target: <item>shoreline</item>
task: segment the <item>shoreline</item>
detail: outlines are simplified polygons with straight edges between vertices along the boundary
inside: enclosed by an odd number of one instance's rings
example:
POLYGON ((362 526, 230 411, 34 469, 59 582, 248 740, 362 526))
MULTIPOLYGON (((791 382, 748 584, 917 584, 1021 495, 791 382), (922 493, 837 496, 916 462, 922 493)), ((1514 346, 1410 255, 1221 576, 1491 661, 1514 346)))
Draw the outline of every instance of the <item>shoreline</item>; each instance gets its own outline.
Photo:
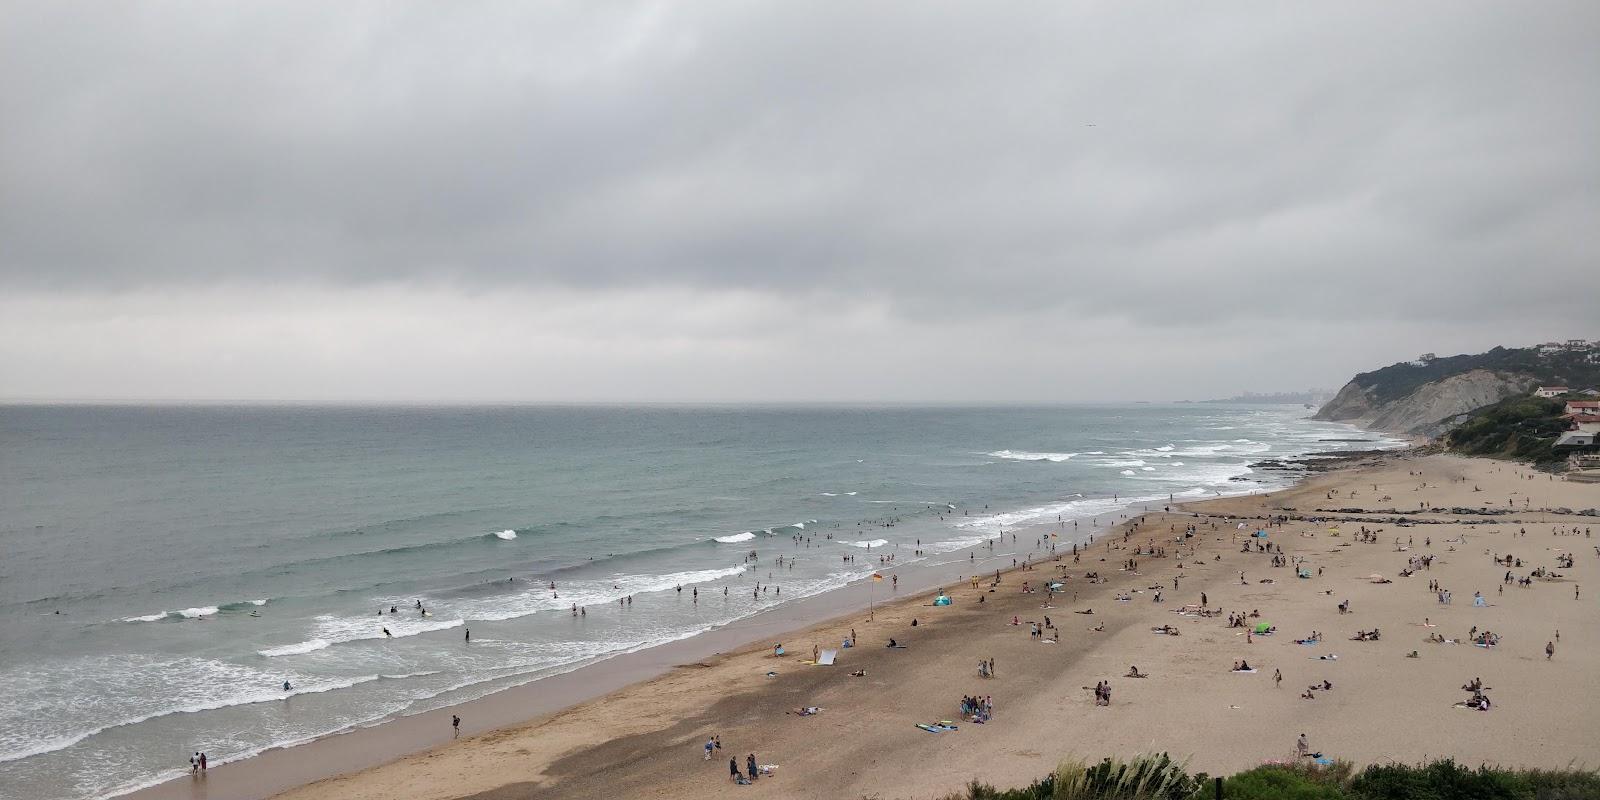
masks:
MULTIPOLYGON (((559 712, 660 677, 682 666, 747 651, 759 642, 787 637, 867 611, 870 600, 861 589, 867 582, 861 581, 787 603, 694 635, 576 665, 570 669, 492 691, 480 697, 434 709, 390 718, 293 744, 272 747, 254 755, 212 766, 204 784, 181 776, 113 796, 127 800, 167 800, 171 798, 204 798, 208 800, 245 800, 275 796, 303 786, 376 767, 478 735, 536 724, 559 712), (456 713, 463 717, 462 737, 452 736, 438 723, 456 713)), ((957 581, 965 573, 928 567, 898 595, 875 600, 879 610, 941 585, 934 572, 950 572, 941 583, 957 581)), ((1009 553, 974 562, 980 565, 1011 557, 1009 553)))
POLYGON ((1451 755, 1464 762, 1565 768, 1589 763, 1600 723, 1571 701, 1600 689, 1590 666, 1600 652, 1593 601, 1575 602, 1576 582, 1598 581, 1589 534, 1557 532, 1598 518, 1554 511, 1600 505, 1594 488, 1523 474, 1516 463, 1395 452, 1270 493, 1197 500, 1171 511, 1137 515, 1082 552, 1084 563, 1045 561, 949 589, 955 605, 935 608, 926 592, 880 606, 871 621, 863 609, 782 637, 793 655, 774 659, 767 643, 754 644, 679 668, 554 714, 287 791, 280 800, 345 800, 402 796, 445 800, 531 800, 535 798, 744 797, 748 788, 728 782, 725 763, 701 758, 706 737, 718 734, 740 766, 747 751, 779 767, 759 783, 786 797, 938 798, 976 778, 1004 788, 1039 778, 1064 757, 1088 759, 1167 750, 1195 770, 1218 775, 1293 756, 1294 735, 1309 730, 1314 746, 1356 764, 1451 755), (1535 495, 1539 504, 1478 526, 1447 520, 1357 538, 1355 524, 1331 533, 1326 515, 1311 510, 1334 496, 1425 491, 1430 507, 1488 506, 1488 496, 1535 495), (1554 552, 1571 551, 1580 558, 1571 574, 1492 594, 1502 568, 1488 558, 1502 543, 1544 568, 1554 552), (1270 525, 1272 543, 1317 569, 1303 580, 1241 543, 1256 541, 1234 521, 1276 514, 1286 505, 1308 520, 1270 525), (1216 618, 1172 614, 1207 593, 1218 612, 1259 609, 1280 634, 1251 641, 1216 618), (932 736, 911 723, 955 718, 957 696, 974 691, 995 697, 996 718, 932 736), (1423 621, 1448 637, 1464 638, 1467 624, 1490 626, 1507 637, 1497 650, 1425 643, 1423 621), (1498 689, 1493 713, 1460 714, 1457 684, 1479 674, 1498 689), (858 631, 862 646, 840 651, 840 669, 809 667, 804 646, 832 642, 858 631), (1426 547, 1439 561, 1407 580, 1368 579, 1394 570, 1426 547), (1437 605, 1425 582, 1444 578, 1465 603, 1437 605), (1052 600, 1022 588, 1063 574, 1069 585, 1052 600), (1117 700, 1106 708, 1090 702, 1089 685, 1110 678, 1117 700), (1058 621, 1044 641, 1027 633, 1042 609, 1058 621), (1550 624, 1566 633, 1554 662, 1542 653, 1550 624), (1383 627, 1382 642, 1345 641, 1357 627, 1383 627), (1312 629, 1326 632, 1320 647, 1308 650, 1289 639, 1312 629), (1337 688, 1306 700, 1296 687, 1329 679, 1337 688), (1266 675, 1241 676, 1226 667, 1242 656, 1266 675), (998 660, 994 678, 974 676, 975 660, 998 660), (1180 626, 1180 638, 1149 635, 1157 624, 1180 626), (1475 609, 1469 594, 1476 586, 1496 599, 1475 609), (1167 535, 1190 523, 1198 526, 1194 541, 1167 535), (1150 680, 1118 678, 1131 662, 1150 680), (793 708, 821 706, 819 716, 795 718, 793 708), (1356 605, 1351 618, 1333 610, 1341 598, 1356 605), (1151 597, 1157 587, 1174 595, 1165 602, 1151 597), (891 636, 908 649, 880 647, 891 636), (1272 684, 1279 669, 1288 687, 1272 684))
MULTIPOLYGON (((214 766, 202 782, 183 775, 112 796, 129 800, 245 800, 280 796, 293 790, 348 776, 432 752, 472 737, 537 726, 565 710, 643 685, 698 662, 767 650, 765 642, 798 637, 818 628, 832 627, 863 611, 865 578, 685 638, 610 656, 440 708, 396 716, 296 743, 272 747, 250 756, 214 766), (447 733, 448 719, 455 713, 464 719, 460 739, 447 733)), ((1206 497, 1176 498, 1164 504, 1174 509, 1235 498, 1268 496, 1295 489, 1327 472, 1342 470, 1367 458, 1410 452, 1415 443, 1406 447, 1348 452, 1316 451, 1286 461, 1303 465, 1320 462, 1321 466, 1268 473, 1289 481, 1287 486, 1250 488, 1206 497)), ((973 562, 913 563, 879 570, 911 578, 897 595, 877 600, 879 610, 902 606, 930 590, 962 579, 973 565, 996 570, 994 564, 1024 553, 1001 552, 973 562)), ((1083 546, 1114 531, 1156 500, 1132 501, 1111 511, 1109 524, 1082 527, 1083 546)), ((1005 531, 1013 537, 1057 531, 1057 523, 1040 521, 1005 531)), ((999 575, 1009 575, 1025 568, 1000 566, 999 575)), ((1071 542, 1062 537, 1062 552, 1070 552, 1071 542)), ((981 543, 954 553, 982 550, 981 543)))

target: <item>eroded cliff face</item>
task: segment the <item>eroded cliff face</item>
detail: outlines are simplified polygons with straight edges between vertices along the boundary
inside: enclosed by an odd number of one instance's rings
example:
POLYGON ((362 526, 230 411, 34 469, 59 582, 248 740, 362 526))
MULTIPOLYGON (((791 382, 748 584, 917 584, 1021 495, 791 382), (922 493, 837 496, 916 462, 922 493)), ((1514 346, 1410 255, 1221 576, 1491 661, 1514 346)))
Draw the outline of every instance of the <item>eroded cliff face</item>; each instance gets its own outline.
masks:
POLYGON ((1316 414, 1317 419, 1353 422, 1373 430, 1433 436, 1443 433, 1448 419, 1497 402, 1511 396, 1528 393, 1536 381, 1532 376, 1477 369, 1424 384, 1402 398, 1386 403, 1374 403, 1369 390, 1352 381, 1316 414))
POLYGON ((1341 388, 1339 392, 1314 415, 1313 419, 1329 421, 1342 421, 1359 420, 1374 414, 1374 407, 1368 391, 1352 380, 1341 388))

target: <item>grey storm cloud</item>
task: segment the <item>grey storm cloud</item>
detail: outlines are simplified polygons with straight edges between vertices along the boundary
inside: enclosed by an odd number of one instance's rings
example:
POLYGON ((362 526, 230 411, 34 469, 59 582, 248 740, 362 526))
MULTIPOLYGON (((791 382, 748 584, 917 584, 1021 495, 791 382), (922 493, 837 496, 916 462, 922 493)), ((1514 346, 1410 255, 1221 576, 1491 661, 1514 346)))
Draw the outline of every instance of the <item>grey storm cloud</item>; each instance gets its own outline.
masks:
POLYGON ((396 284, 447 285, 463 291, 735 291, 881 302, 891 316, 1087 314, 1203 333, 1227 316, 1398 324, 1428 317, 1524 331, 1530 314, 1564 325, 1593 324, 1600 228, 1599 6, 1593 3, 1085 4, 1029 3, 101 3, 9 2, 0 12, 0 287, 61 297, 296 284, 340 290, 396 284))

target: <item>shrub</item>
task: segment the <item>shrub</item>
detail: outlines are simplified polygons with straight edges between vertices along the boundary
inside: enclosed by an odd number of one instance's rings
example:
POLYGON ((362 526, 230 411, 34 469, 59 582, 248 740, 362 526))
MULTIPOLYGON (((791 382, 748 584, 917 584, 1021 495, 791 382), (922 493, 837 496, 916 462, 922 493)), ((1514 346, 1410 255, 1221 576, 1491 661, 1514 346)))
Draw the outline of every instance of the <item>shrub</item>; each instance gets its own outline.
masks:
POLYGON ((1349 796, 1344 790, 1342 778, 1351 772, 1347 762, 1341 767, 1318 768, 1295 765, 1267 765, 1234 775, 1225 779, 1223 796, 1229 800, 1343 800, 1349 796))
POLYGON ((1158 755, 1143 755, 1126 762, 1108 758, 1090 767, 1078 761, 1064 762, 1055 773, 1053 800, 1189 800, 1199 793, 1201 782, 1187 774, 1185 763, 1174 762, 1165 752, 1158 755))
POLYGON ((1527 800, 1533 796, 1531 785, 1515 771, 1482 767, 1475 770, 1466 768, 1448 758, 1419 766, 1401 764, 1371 765, 1353 779, 1350 786, 1350 793, 1364 800, 1527 800))

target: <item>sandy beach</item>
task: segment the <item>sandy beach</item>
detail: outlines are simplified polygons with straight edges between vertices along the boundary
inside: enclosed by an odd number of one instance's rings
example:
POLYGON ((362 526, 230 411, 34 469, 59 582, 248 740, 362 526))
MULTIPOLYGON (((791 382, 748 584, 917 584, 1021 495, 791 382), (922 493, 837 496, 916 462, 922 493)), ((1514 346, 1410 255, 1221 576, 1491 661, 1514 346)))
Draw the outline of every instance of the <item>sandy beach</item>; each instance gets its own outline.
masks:
MULTIPOLYGON (((461 737, 415 755, 285 792, 281 798, 541 798, 729 796, 930 798, 955 790, 973 778, 1008 787, 1042 776, 1060 760, 1165 751, 1190 761, 1191 771, 1227 772, 1294 756, 1295 738, 1305 732, 1314 750, 1359 764, 1449 755, 1465 762, 1556 767, 1600 762, 1600 721, 1576 702, 1600 689, 1596 560, 1595 518, 1559 511, 1600 506, 1600 487, 1566 482, 1500 461, 1396 454, 1372 457, 1278 493, 1202 501, 1129 520, 1074 558, 1038 556, 1030 567, 944 587, 953 604, 936 607, 925 592, 740 649, 676 666, 664 675, 522 723, 461 737), (749 787, 729 781, 729 758, 744 766, 749 755, 776 768, 749 787), (992 697, 993 718, 981 725, 959 719, 965 695, 992 697), (1473 678, 1481 677, 1494 704, 1488 712, 1457 707, 1473 678), (831 667, 807 665, 814 647, 836 648, 855 631, 856 641, 831 667), (1229 625, 1229 616, 1254 614, 1277 629, 1265 637, 1229 625), (1110 705, 1096 705, 1092 688, 1103 679, 1113 687, 1110 705), (1495 648, 1467 643, 1474 629, 1501 637, 1495 648), (934 734, 915 725, 951 719, 959 729, 934 734), (1561 574, 1503 585, 1507 570, 1520 579, 1539 569, 1561 574), (1175 613, 1202 600, 1214 616, 1175 613), (1411 559, 1429 556, 1429 566, 1402 578, 1411 559), (714 735, 723 747, 705 760, 703 744, 714 735), (1378 641, 1352 641, 1357 631, 1381 630, 1378 641), (979 677, 978 663, 994 660, 994 677, 979 677), (1435 580, 1452 595, 1447 605, 1429 585, 1435 580), (1065 583, 1051 600, 1043 587, 1054 579, 1065 583), (1316 645, 1298 644, 1314 630, 1323 635, 1316 645), (1180 635, 1157 635, 1151 628, 1171 625, 1180 635), (1563 553, 1576 557, 1572 568, 1557 566, 1563 553), (1124 677, 1134 664, 1147 678, 1124 677), (1246 660, 1255 673, 1231 671, 1246 660), (1496 516, 1461 510, 1508 510, 1496 516), (1522 565, 1495 562, 1508 553, 1522 565)), ((205 781, 160 786, 164 796, 208 796, 205 781)), ((1016 532, 1020 547, 1049 536, 1049 527, 1016 532)), ((449 710, 412 721, 448 731, 449 710)))

